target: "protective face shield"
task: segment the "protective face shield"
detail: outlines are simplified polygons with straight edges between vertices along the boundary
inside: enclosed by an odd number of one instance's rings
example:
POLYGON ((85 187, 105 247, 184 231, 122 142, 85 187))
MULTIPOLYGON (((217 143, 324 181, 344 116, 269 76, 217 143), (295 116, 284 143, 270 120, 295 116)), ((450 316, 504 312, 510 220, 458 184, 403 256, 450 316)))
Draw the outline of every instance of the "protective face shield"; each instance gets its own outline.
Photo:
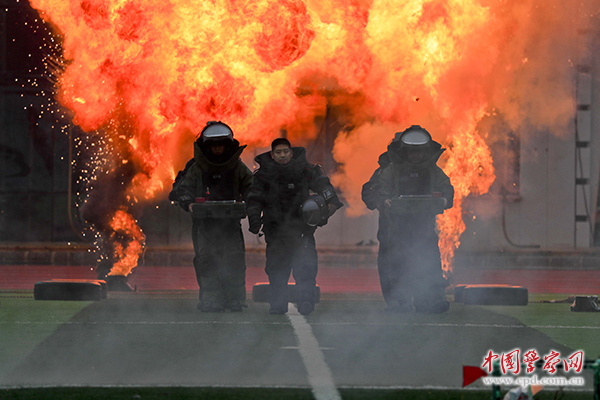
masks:
POLYGON ((403 133, 400 139, 403 146, 419 147, 427 145, 430 142, 431 138, 427 131, 419 127, 418 129, 412 129, 416 126, 413 126, 403 133))
POLYGON ((412 164, 419 164, 427 160, 431 155, 431 135, 424 129, 417 125, 413 125, 401 134, 397 141, 400 153, 403 159, 412 164))
POLYGON ((230 127, 223 123, 219 121, 209 121, 201 133, 202 144, 206 144, 212 142, 233 142, 233 133, 230 127))
POLYGON ((328 206, 324 199, 321 195, 312 195, 303 203, 301 207, 301 211, 303 219, 307 225, 312 226, 322 226, 326 224, 328 220, 329 214, 328 206))

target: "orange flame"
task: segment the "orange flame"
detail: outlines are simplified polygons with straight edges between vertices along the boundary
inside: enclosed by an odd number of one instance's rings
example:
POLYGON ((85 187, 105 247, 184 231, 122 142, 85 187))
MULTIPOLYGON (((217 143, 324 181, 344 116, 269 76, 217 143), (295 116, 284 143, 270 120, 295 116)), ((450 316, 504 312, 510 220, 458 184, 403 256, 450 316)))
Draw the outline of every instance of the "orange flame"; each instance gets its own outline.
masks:
POLYGON ((114 215, 109 225, 113 230, 110 236, 109 240, 114 243, 113 254, 114 263, 109 275, 126 276, 137 266, 138 259, 143 250, 143 244, 145 240, 145 236, 132 216, 123 210, 118 210, 114 215))
MULTIPOLYGON (((460 245, 460 236, 465 229, 465 225, 462 216, 462 202, 470 194, 478 195, 485 194, 495 179, 494 170, 490 150, 477 133, 475 126, 460 126, 451 131, 449 140, 453 147, 447 150, 450 154, 444 169, 450 178, 455 190, 454 206, 438 217, 439 241, 444 273, 446 278, 452 270, 452 263, 454 252, 460 245)), ((473 124, 481 118, 479 117, 472 121, 473 124)))
POLYGON ((192 140, 207 120, 222 119, 232 126, 240 142, 265 145, 285 126, 292 140, 302 142, 316 135, 315 121, 324 116, 329 105, 341 108, 344 133, 335 142, 334 155, 340 167, 333 181, 344 191, 350 216, 365 212, 358 193, 376 166, 377 158, 396 131, 420 123, 449 149, 442 162, 458 192, 454 208, 439 219, 445 270, 450 270, 452 256, 464 227, 461 205, 467 195, 485 193, 494 179, 490 152, 477 127, 485 113, 500 109, 511 129, 543 127, 558 134, 568 123, 573 109, 572 62, 578 38, 575 26, 589 16, 575 0, 325 0, 145 0, 29 0, 64 36, 64 53, 69 63, 60 81, 59 100, 74 112, 74 119, 84 130, 99 130, 114 125, 129 132, 127 154, 131 154, 142 167, 126 190, 131 199, 152 198, 169 186, 174 172, 184 164, 192 140), (118 115, 131 116, 125 124, 118 115))

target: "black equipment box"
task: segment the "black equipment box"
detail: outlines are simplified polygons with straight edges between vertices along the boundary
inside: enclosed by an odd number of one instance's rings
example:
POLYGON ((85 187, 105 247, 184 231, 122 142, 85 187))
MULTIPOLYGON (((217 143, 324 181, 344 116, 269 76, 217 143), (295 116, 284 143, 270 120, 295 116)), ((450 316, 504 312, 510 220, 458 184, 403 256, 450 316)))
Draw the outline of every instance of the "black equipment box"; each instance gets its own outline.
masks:
POLYGON ((67 279, 57 280, 39 281, 34 286, 34 300, 69 300, 92 301, 98 301, 106 297, 106 282, 99 280, 87 280, 67 279))
MULTIPOLYGON (((269 302, 269 293, 270 287, 269 283, 258 283, 253 286, 252 293, 252 300, 255 302, 269 302)), ((288 301, 293 303, 297 302, 296 292, 296 288, 295 284, 288 283, 288 301)), ((320 288, 317 284, 315 291, 315 303, 319 303, 320 297, 320 288)))
POLYGON ((598 296, 576 296, 570 308, 572 312, 600 312, 600 308, 597 303, 598 301, 598 296))
POLYGON ((430 195, 400 195, 402 196, 395 197, 391 199, 391 207, 390 211, 394 214, 411 214, 426 213, 441 214, 444 210, 444 197, 434 197, 430 195))
POLYGON ((209 201, 192 203, 193 218, 200 219, 210 218, 233 219, 242 219, 246 217, 246 207, 245 202, 239 202, 231 200, 233 201, 209 201))

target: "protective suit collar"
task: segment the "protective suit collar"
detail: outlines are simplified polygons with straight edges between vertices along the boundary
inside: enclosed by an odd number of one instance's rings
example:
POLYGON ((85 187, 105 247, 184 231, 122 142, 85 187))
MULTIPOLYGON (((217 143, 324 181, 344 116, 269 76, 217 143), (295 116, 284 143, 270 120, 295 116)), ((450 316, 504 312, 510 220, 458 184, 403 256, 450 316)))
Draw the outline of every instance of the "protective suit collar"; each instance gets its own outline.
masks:
POLYGON ((381 168, 383 168, 387 167, 390 163, 391 162, 390 157, 387 151, 386 151, 379 156, 378 163, 381 168))
POLYGON ((268 170, 291 171, 303 168, 308 162, 306 158, 306 149, 302 147, 292 147, 292 151, 293 153, 292 158, 289 163, 285 164, 279 164, 273 160, 271 156, 271 152, 266 152, 259 155, 255 157, 255 161, 259 164, 261 168, 268 170))

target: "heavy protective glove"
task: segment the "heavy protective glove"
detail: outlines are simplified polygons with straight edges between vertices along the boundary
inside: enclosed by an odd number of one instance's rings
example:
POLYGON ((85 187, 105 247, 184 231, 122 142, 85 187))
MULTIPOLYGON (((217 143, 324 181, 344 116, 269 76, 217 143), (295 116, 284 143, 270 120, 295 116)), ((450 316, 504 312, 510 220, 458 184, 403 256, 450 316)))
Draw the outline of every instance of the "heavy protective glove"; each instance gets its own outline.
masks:
POLYGON ((183 209, 188 212, 189 212, 189 205, 193 202, 193 198, 189 195, 188 194, 184 194, 179 197, 178 202, 182 209, 183 209))
POLYGON ((258 234, 261 228, 262 223, 261 220, 260 216, 252 214, 248 215, 249 223, 249 231, 254 234, 258 234))

